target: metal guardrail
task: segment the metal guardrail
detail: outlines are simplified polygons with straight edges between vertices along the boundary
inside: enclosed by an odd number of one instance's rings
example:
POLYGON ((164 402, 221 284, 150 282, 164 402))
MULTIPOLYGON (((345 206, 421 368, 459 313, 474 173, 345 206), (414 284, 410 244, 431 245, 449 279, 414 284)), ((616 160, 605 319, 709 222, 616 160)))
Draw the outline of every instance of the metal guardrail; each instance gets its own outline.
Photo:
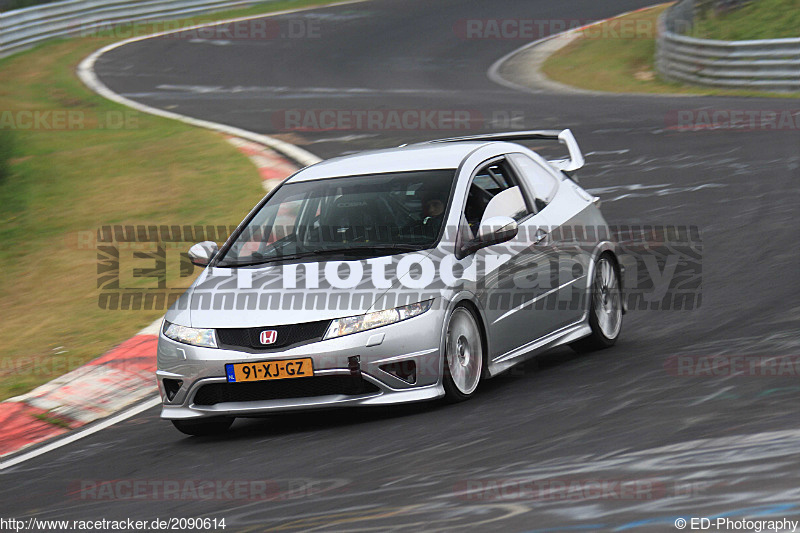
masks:
POLYGON ((736 41, 725 41, 695 38, 677 33, 689 31, 696 12, 695 0, 683 0, 667 9, 659 18, 659 35, 657 39, 656 68, 662 76, 672 80, 717 87, 786 92, 800 92, 800 38, 736 41))
POLYGON ((145 21, 153 22, 190 16, 223 9, 245 6, 260 3, 259 0, 68 0, 0 13, 0 57, 4 57, 37 44, 49 38, 78 35, 93 35, 104 29, 108 30, 113 25, 145 21))

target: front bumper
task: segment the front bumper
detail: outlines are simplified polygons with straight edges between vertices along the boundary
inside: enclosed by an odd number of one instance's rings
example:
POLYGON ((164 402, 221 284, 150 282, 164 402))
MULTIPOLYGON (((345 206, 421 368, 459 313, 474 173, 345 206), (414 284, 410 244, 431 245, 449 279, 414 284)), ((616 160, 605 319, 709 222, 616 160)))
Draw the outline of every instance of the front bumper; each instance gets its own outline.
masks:
MULTIPOLYGON (((430 400, 444 396, 444 390, 441 383, 442 359, 440 352, 443 317, 432 310, 417 317, 371 330, 283 350, 257 354, 227 349, 203 348, 179 343, 160 335, 159 339, 156 372, 163 405, 161 417, 165 419, 183 419, 213 416, 258 416, 276 412, 348 406, 373 406, 430 400), (325 376, 356 376, 349 359, 358 355, 360 377, 369 387, 370 391, 353 394, 330 394, 276 399, 220 402, 212 405, 199 404, 194 400, 202 386, 216 384, 234 387, 241 384, 227 382, 225 364, 230 363, 280 360, 304 357, 313 358, 314 368, 314 378, 325 376), (380 367, 390 363, 407 364, 413 360, 415 370, 414 380, 404 380, 380 367), (180 387, 169 400, 167 396, 163 379, 180 381, 180 387)), ((280 380, 285 387, 293 380, 280 380)))

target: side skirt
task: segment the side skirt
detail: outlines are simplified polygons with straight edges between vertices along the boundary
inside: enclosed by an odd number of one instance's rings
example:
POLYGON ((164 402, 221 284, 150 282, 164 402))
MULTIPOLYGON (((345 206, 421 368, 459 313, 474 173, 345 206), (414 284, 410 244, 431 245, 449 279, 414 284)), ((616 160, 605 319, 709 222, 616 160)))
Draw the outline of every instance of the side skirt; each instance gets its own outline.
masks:
POLYGON ((576 323, 566 326, 539 339, 530 342, 495 358, 489 364, 488 377, 493 377, 530 358, 549 349, 576 341, 591 334, 591 329, 586 319, 585 317, 576 323))

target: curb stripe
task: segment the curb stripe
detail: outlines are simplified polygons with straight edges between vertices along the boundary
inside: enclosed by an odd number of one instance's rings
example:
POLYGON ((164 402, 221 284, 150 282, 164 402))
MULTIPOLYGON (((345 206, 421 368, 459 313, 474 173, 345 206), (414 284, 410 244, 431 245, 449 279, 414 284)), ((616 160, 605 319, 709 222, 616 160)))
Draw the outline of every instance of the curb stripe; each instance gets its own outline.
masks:
POLYGON ((573 28, 532 41, 512 51, 495 61, 486 72, 488 79, 497 84, 516 91, 533 94, 544 93, 568 93, 608 97, 631 96, 658 97, 689 97, 697 95, 681 93, 620 93, 601 91, 579 88, 550 79, 543 74, 540 68, 549 57, 578 37, 578 33, 588 28, 667 4, 672 2, 661 2, 632 10, 604 19, 598 20, 578 28, 573 28), (530 74, 535 80, 529 85, 523 85, 503 77, 500 72, 504 64, 518 55, 532 50, 551 41, 555 43, 552 50, 546 52, 546 57, 539 58, 536 64, 532 66, 530 74))
POLYGON ((252 161, 258 170, 262 181, 262 185, 266 192, 270 191, 274 188, 282 181, 300 169, 284 157, 273 150, 257 143, 236 137, 229 136, 227 140, 252 161))

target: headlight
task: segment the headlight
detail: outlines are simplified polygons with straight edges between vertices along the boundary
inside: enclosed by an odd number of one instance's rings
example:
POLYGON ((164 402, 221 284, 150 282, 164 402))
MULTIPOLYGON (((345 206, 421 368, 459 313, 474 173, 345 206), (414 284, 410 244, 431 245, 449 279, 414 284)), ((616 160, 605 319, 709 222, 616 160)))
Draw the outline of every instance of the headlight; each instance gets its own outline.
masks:
POLYGON ((432 304, 433 299, 387 310, 373 312, 361 315, 337 319, 334 319, 329 326, 323 339, 328 339, 359 332, 379 327, 397 322, 417 316, 429 310, 432 304))
POLYGON ((165 336, 175 341, 195 346, 216 348, 218 347, 214 329, 200 329, 177 325, 165 321, 163 331, 165 336))

